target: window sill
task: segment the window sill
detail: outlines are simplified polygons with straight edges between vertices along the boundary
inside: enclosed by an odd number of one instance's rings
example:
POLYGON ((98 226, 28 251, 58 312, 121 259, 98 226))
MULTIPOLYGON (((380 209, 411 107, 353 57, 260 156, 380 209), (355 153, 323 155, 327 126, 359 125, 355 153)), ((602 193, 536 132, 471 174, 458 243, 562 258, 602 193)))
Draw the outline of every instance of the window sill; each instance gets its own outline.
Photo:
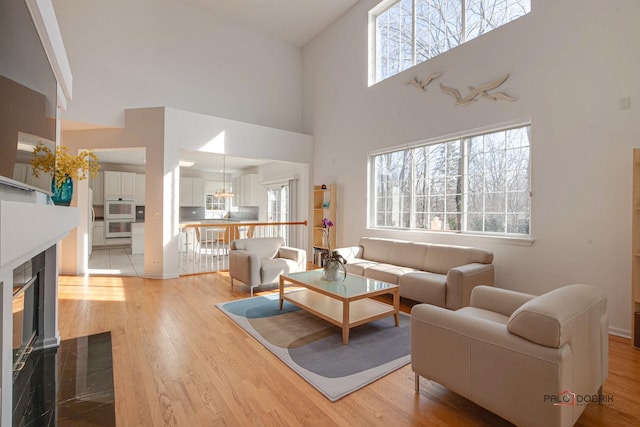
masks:
MULTIPOLYGON (((437 238, 438 242, 433 243, 456 244, 459 240, 461 245, 474 245, 473 241, 482 242, 493 242, 506 245, 527 246, 532 246, 535 240, 532 236, 521 236, 523 237, 481 234, 440 231, 418 230, 367 227, 368 230, 393 234, 390 236, 378 236, 381 237, 395 238, 402 233, 406 235, 405 240, 413 240, 420 241, 423 239, 416 239, 415 236, 427 236, 437 238), (414 238, 408 237, 410 233, 414 238)), ((397 237, 401 240, 403 237, 397 237)))

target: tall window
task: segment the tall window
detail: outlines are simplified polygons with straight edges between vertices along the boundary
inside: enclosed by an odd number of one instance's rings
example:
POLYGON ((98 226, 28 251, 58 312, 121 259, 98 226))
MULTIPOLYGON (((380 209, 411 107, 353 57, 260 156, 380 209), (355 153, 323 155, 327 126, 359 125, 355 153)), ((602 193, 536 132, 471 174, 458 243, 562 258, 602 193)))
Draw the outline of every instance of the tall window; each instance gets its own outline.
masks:
POLYGON ((525 126, 404 149, 371 156, 372 174, 371 222, 374 227, 514 235, 530 235, 530 126, 525 126))
POLYGON ((381 3, 370 12, 370 16, 374 23, 371 43, 374 45, 375 59, 371 61, 372 71, 370 84, 383 80, 419 63, 438 55, 526 14, 531 11, 531 0, 389 0, 381 3))

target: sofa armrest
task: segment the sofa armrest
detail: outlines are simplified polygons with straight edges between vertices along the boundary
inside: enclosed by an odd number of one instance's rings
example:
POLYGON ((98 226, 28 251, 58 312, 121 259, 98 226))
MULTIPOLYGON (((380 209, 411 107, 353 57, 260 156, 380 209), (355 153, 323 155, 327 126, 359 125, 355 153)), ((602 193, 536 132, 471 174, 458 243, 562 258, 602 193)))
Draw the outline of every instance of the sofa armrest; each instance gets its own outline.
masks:
POLYGON ((499 313, 505 316, 510 317, 516 309, 517 309, 523 304, 535 297, 534 295, 498 288, 480 285, 472 289, 470 306, 483 309, 490 311, 499 313))
POLYGON ((363 252, 363 248, 360 246, 354 246, 350 247, 336 248, 335 251, 337 251, 339 255, 341 255, 347 262, 355 258, 361 258, 363 252))
POLYGON ((447 272, 446 289, 446 307, 453 310, 470 305, 471 293, 474 287, 480 285, 494 286, 494 264, 472 263, 452 268, 447 272))
POLYGON ((306 267, 306 251, 302 249, 284 246, 279 248, 277 257, 282 258, 290 259, 295 261, 298 265, 298 271, 304 270, 306 267))
POLYGON ((231 250, 229 253, 229 274, 232 279, 237 279, 249 286, 260 285, 261 283, 261 278, 260 274, 261 264, 260 260, 256 254, 254 253, 243 250, 231 250))

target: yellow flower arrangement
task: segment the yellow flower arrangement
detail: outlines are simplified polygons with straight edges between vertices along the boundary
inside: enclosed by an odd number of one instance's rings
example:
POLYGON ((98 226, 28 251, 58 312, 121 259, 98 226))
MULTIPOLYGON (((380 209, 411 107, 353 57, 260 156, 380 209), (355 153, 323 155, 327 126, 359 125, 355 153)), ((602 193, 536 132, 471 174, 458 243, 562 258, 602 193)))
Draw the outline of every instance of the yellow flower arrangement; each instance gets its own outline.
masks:
POLYGON ((32 173, 36 178, 41 173, 49 174, 54 177, 56 188, 60 188, 67 178, 82 180, 86 179, 90 176, 95 178, 100 168, 96 155, 91 151, 84 151, 75 156, 71 155, 66 146, 56 146, 54 154, 47 146, 39 142, 33 151, 34 157, 31 161, 32 169, 32 173))

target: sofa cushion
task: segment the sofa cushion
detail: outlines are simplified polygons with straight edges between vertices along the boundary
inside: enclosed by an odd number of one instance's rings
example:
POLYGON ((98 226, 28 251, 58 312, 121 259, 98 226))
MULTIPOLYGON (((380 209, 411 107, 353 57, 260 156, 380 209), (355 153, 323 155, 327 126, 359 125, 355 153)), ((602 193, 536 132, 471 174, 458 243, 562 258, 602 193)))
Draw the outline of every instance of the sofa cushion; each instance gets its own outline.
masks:
POLYGON ((364 276, 389 283, 394 284, 398 284, 400 277, 407 273, 416 271, 415 270, 407 267, 403 267, 389 264, 379 263, 368 267, 364 272, 364 276))
POLYGON ((348 273, 357 275, 364 276, 364 271, 368 268, 374 265, 378 265, 378 262, 362 259, 354 258, 349 260, 347 264, 345 264, 348 273))
POLYGON ((415 269, 421 270, 424 265, 429 245, 424 243, 415 242, 395 241, 390 246, 389 264, 406 266, 415 269))
POLYGON ((507 328, 510 332, 530 341, 547 347, 558 348, 568 342, 571 337, 574 320, 597 304, 601 304, 600 310, 603 314, 606 310, 606 298, 593 286, 581 284, 575 284, 559 288, 532 299, 520 306, 511 316, 507 324, 507 328))
POLYGON ((360 239, 360 244, 363 248, 363 254, 360 256, 364 259, 385 263, 389 263, 389 261, 391 250, 394 240, 378 238, 365 238, 360 239))
POLYGON ((445 308, 446 288, 446 275, 439 274, 421 271, 408 272, 401 277, 399 283, 401 296, 414 300, 440 306, 445 308))
POLYGON ((262 284, 274 283, 279 281, 279 275, 296 271, 298 266, 297 262, 291 259, 279 258, 274 259, 265 259, 261 261, 261 269, 260 271, 262 284))
POLYGON ((231 242, 231 249, 244 250, 256 254, 259 259, 271 259, 276 257, 280 247, 284 245, 284 239, 281 237, 271 237, 267 238, 243 239, 235 240, 231 242))
POLYGON ((431 244, 426 255, 424 266, 422 268, 423 270, 442 274, 446 274, 449 269, 460 266, 472 263, 477 263, 490 264, 493 260, 493 253, 482 249, 459 246, 441 245, 431 244))

